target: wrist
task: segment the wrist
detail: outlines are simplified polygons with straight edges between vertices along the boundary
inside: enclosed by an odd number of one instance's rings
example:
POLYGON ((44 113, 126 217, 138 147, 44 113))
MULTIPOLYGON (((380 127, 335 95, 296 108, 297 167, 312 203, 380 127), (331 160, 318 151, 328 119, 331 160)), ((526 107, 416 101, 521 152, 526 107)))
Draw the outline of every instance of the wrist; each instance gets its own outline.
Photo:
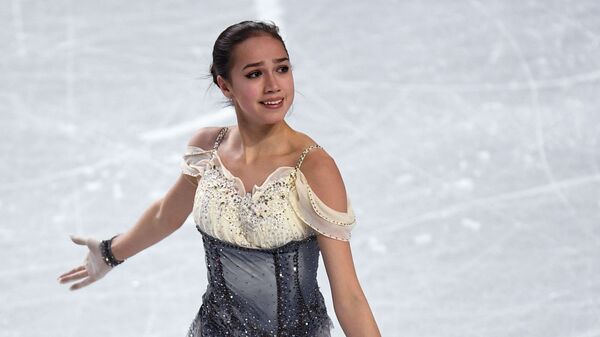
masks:
POLYGON ((117 259, 114 255, 112 251, 112 242, 116 237, 120 235, 121 234, 117 234, 110 239, 101 241, 100 248, 101 253, 103 260, 108 266, 113 267, 117 266, 125 261, 125 259, 121 260, 117 259))

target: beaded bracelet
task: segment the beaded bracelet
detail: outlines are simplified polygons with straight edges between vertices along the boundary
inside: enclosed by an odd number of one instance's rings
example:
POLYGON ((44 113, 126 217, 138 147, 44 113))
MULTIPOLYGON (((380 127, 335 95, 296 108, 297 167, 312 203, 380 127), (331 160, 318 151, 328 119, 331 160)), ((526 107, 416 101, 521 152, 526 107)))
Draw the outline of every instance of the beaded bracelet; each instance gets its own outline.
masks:
POLYGON ((112 252, 111 246, 112 242, 113 239, 119 235, 120 234, 117 234, 110 239, 101 241, 100 247, 101 249, 101 254, 105 263, 111 267, 114 267, 124 262, 126 260, 119 260, 115 258, 112 252))

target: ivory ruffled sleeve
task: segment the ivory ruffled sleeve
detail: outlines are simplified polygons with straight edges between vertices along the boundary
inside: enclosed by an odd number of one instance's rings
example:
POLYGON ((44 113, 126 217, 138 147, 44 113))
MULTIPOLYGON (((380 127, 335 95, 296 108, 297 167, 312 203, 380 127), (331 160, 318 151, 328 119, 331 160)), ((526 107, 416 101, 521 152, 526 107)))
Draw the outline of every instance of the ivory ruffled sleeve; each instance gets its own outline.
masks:
POLYGON ((188 145, 180 163, 182 173, 195 177, 198 177, 203 175, 205 168, 211 157, 212 150, 206 150, 199 147, 191 146, 188 145))
POLYGON ((347 212, 342 212, 332 209, 319 199, 310 187, 305 177, 298 169, 295 181, 295 188, 290 189, 289 202, 297 216, 310 227, 317 232, 328 237, 344 241, 349 241, 351 237, 351 232, 356 223, 355 215, 349 198, 347 195, 347 212))

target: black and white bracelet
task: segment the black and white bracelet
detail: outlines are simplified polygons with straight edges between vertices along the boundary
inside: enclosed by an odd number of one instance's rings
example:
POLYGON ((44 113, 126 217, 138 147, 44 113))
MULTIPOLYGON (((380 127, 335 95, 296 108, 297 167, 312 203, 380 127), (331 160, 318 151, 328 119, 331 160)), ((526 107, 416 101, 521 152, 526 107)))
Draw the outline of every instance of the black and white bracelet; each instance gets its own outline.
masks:
POLYGON ((101 241, 100 247, 101 251, 101 254, 105 263, 111 267, 114 267, 124 262, 126 260, 119 260, 115 258, 112 252, 111 246, 112 242, 113 239, 119 235, 120 234, 117 234, 110 239, 101 241))

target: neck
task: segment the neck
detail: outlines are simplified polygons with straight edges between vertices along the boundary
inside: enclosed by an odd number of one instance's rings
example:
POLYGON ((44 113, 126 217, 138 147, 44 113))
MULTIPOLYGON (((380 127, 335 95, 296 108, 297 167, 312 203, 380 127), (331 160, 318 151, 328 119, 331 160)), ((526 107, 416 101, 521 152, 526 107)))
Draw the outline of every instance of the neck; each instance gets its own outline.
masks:
POLYGON ((230 140, 230 149, 238 157, 247 164, 250 164, 259 161, 263 158, 285 154, 290 152, 292 146, 290 141, 294 132, 284 120, 280 122, 273 124, 252 125, 247 123, 238 123, 237 127, 232 127, 229 132, 233 135, 230 140))

